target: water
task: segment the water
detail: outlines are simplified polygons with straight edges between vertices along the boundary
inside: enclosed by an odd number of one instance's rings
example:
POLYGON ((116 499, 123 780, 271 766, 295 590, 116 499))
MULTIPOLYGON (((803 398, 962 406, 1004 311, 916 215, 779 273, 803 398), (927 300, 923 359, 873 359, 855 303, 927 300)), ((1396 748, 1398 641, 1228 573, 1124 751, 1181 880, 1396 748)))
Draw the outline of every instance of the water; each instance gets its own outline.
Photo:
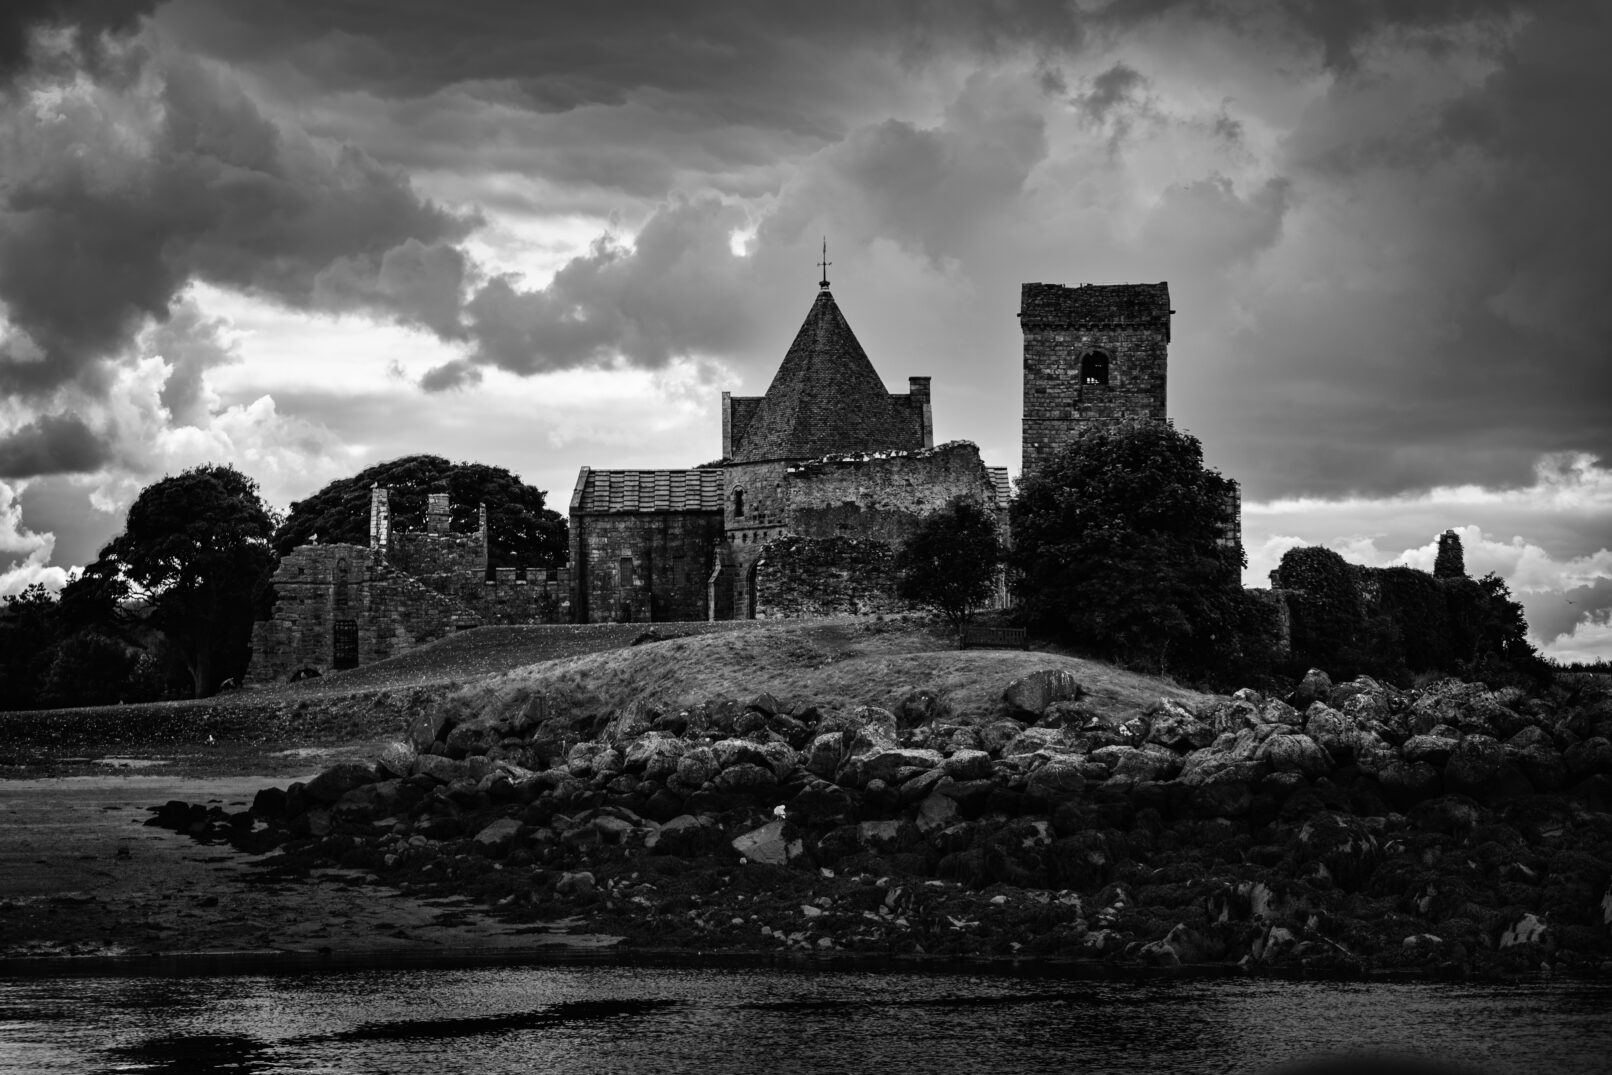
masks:
POLYGON ((563 965, 226 976, 0 979, 0 1072, 330 1073, 571 1072, 1060 1072, 1261 1072, 1275 1065, 1360 1045, 1436 1058, 1495 1075, 1600 1073, 1612 1070, 1612 984, 1501 986, 1318 983, 1232 979, 1131 982, 1095 982, 966 973, 778 970, 563 965))

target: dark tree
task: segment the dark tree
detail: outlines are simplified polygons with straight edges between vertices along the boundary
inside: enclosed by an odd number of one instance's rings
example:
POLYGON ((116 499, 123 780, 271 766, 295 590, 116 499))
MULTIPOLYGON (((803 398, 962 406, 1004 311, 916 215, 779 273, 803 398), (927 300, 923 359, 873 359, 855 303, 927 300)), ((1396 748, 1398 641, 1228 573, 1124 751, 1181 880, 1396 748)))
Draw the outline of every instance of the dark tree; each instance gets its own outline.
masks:
POLYGON ((56 595, 41 583, 34 583, 21 592, 0 598, 0 710, 25 709, 37 705, 44 679, 52 660, 52 648, 59 639, 60 627, 56 595))
POLYGON ((1069 634, 1075 641, 1107 656, 1164 670, 1172 666, 1195 673, 1209 671, 1240 645, 1239 626, 1246 619, 1240 587, 1241 549, 1223 542, 1233 522, 1235 484, 1203 465, 1200 441, 1163 423, 1116 422, 1086 424, 1064 451, 1024 478, 1011 509, 1013 548, 1009 556, 1023 610, 1034 625, 1069 634))
POLYGON ((291 504, 291 510, 273 537, 274 549, 282 556, 311 541, 368 545, 370 533, 371 488, 378 484, 388 489, 393 531, 424 529, 429 492, 448 492, 451 507, 450 530, 473 533, 477 525, 478 507, 484 503, 488 510, 490 565, 556 567, 565 563, 568 551, 566 519, 545 506, 545 492, 525 483, 505 469, 474 463, 453 463, 434 455, 414 455, 371 466, 353 477, 331 482, 313 496, 291 504))
POLYGON ((86 574, 119 578, 151 608, 150 624, 162 633, 184 660, 197 698, 213 693, 223 679, 243 676, 248 659, 254 611, 276 561, 269 540, 275 526, 253 480, 228 466, 207 465, 164 479, 144 489, 130 508, 125 531, 101 550, 100 559, 86 574))
POLYGON ((901 597, 940 611, 954 627, 960 630, 974 608, 988 599, 992 593, 1002 555, 995 519, 978 502, 956 497, 943 508, 925 517, 902 545, 896 557, 897 591, 901 597))

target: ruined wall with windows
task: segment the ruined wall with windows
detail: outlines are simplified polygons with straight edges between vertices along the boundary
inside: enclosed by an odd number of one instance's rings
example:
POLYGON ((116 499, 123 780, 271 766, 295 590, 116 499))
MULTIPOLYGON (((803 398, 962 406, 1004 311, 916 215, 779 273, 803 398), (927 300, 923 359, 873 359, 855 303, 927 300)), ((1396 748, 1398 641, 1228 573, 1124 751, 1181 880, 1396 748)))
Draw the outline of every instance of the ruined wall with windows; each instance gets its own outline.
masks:
POLYGON ((324 674, 396 656, 455 631, 478 626, 484 621, 476 610, 419 582, 360 545, 302 545, 283 558, 274 578, 276 601, 271 619, 255 624, 248 683, 267 684, 282 682, 306 668, 324 674))

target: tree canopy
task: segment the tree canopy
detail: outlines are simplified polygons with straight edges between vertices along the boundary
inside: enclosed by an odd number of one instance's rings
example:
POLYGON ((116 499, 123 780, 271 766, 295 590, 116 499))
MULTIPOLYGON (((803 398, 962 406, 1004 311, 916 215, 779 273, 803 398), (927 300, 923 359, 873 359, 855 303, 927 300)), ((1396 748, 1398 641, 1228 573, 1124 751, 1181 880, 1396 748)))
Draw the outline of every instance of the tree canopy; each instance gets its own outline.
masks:
POLYGON ((276 559, 269 543, 275 524, 260 496, 255 481, 229 466, 205 465, 163 479, 143 489, 130 508, 124 532, 107 544, 85 574, 101 580, 98 601, 119 582, 151 606, 151 622, 170 642, 189 668, 196 697, 212 694, 224 679, 243 676, 250 653, 250 636, 257 603, 263 596, 276 559))
POLYGON ((545 506, 545 492, 526 484, 506 469, 475 463, 454 463, 435 455, 414 455, 371 466, 352 477, 333 481, 307 499, 295 502, 273 537, 273 547, 282 556, 317 537, 321 543, 369 544, 372 485, 387 487, 393 531, 424 529, 429 492, 446 492, 450 499, 450 530, 470 533, 477 527, 478 505, 485 503, 488 513, 490 563, 495 566, 559 566, 568 558, 566 519, 545 506))
POLYGON ((926 516, 902 544, 895 559, 898 595, 941 612, 955 628, 961 628, 973 609, 991 597, 1002 555, 995 518, 975 501, 956 497, 941 509, 926 516))
POLYGON ((1107 422, 1085 424, 1067 448, 1023 479, 1011 509, 1014 546, 1010 555, 1023 610, 1034 625, 1062 633, 1106 656, 1151 667, 1204 671, 1239 646, 1250 610, 1240 588, 1241 549, 1223 542, 1234 521, 1235 484, 1203 464, 1201 443, 1193 436, 1158 422, 1107 422))

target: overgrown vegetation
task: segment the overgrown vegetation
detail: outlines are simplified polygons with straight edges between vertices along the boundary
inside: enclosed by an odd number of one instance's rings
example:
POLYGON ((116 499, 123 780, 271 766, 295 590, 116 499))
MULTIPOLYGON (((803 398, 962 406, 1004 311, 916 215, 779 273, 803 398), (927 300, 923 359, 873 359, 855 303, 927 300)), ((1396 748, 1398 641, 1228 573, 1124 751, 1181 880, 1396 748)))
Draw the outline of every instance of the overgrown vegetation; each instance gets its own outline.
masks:
POLYGON ((1446 533, 1440 549, 1442 576, 1403 566, 1375 569, 1348 564, 1336 553, 1320 547, 1296 548, 1285 554, 1277 572, 1291 615, 1291 653, 1282 670, 1295 676, 1310 667, 1323 667, 1336 677, 1366 674, 1405 685, 1418 675, 1445 674, 1501 685, 1531 686, 1549 678, 1550 670, 1526 638, 1527 624, 1521 605, 1513 599, 1504 580, 1491 573, 1479 581, 1453 572, 1463 570, 1459 540, 1446 533))
POLYGON ((995 519, 977 502, 956 497, 943 508, 925 517, 899 548, 895 561, 898 596, 938 611, 959 631, 974 609, 988 600, 994 590, 1003 553, 995 519))
POLYGON ((1234 524, 1235 484, 1203 464, 1201 443, 1193 436, 1160 423, 1088 423, 1064 452, 1024 479, 1011 508, 1013 547, 1010 557, 1023 614, 1034 627, 1064 637, 1096 654, 1133 666, 1202 678, 1255 662, 1263 643, 1256 632, 1267 615, 1240 587, 1241 550, 1223 540, 1234 524))
POLYGON ((293 503, 286 518, 273 535, 273 545, 279 556, 312 541, 368 545, 370 537, 371 488, 377 484, 388 489, 392 530, 424 530, 429 492, 446 492, 450 499, 450 529, 461 533, 476 530, 479 504, 488 509, 489 551, 491 566, 552 567, 565 564, 568 549, 567 524, 563 517, 546 507, 544 492, 526 484, 506 469, 475 463, 453 463, 434 455, 413 455, 372 466, 351 477, 333 481, 307 499, 293 503))

